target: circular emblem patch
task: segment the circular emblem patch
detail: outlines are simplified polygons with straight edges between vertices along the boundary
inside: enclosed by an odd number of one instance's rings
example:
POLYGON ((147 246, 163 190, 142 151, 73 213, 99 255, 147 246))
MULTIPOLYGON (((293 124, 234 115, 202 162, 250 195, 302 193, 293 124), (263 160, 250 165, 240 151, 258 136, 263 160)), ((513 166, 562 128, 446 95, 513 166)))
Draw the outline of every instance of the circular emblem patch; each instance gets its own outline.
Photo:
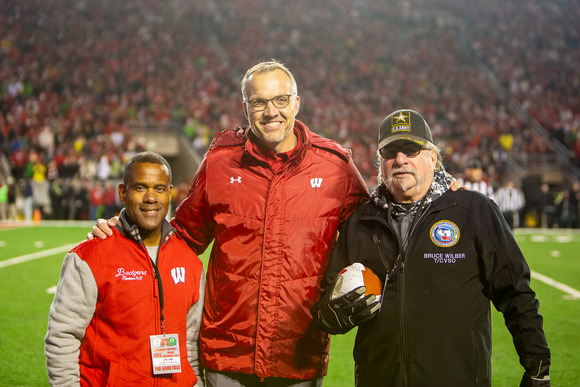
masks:
POLYGON ((432 242, 441 247, 450 247, 454 245, 458 242, 460 236, 460 232, 458 227, 455 223, 448 221, 444 220, 436 223, 431 227, 430 235, 432 242))

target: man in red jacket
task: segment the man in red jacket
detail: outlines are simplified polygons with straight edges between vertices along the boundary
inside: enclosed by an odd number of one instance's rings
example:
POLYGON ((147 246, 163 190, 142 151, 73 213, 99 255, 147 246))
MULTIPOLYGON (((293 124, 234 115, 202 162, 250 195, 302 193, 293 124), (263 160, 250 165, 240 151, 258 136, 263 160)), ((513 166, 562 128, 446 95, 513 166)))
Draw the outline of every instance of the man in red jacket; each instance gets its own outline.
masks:
MULTIPOLYGON (((282 63, 273 61, 260 63, 248 70, 242 81, 243 110, 250 127, 224 131, 216 135, 193 180, 189 195, 178 208, 172 223, 199 255, 214 241, 209 262, 205 307, 201 333, 202 359, 208 386, 318 386, 327 372, 329 336, 314 325, 309 309, 318 297, 321 279, 337 236, 337 228, 368 196, 366 185, 353 163, 350 151, 312 132, 296 118, 301 102, 293 75, 282 63)), ((105 235, 95 226, 93 233, 101 237, 105 235)), ((99 225, 106 231, 106 222, 100 221, 99 225)))
POLYGON ((171 171, 166 159, 152 152, 142 152, 133 157, 125 168, 123 183, 118 188, 120 199, 125 206, 111 237, 104 240, 93 240, 82 243, 69 252, 65 257, 55 297, 50 310, 45 346, 49 381, 54 386, 95 386, 99 385, 128 386, 203 386, 198 359, 198 336, 202 315, 205 284, 202 263, 165 219, 170 202, 171 182, 171 171))

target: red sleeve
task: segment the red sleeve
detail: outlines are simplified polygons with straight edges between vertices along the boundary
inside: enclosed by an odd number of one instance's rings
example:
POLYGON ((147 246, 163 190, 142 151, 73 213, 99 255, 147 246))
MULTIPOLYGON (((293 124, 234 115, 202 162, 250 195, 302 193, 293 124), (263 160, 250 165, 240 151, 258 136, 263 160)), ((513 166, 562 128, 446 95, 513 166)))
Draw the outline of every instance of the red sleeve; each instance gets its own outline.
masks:
POLYGON ((199 255, 203 253, 207 247, 214 239, 214 223, 212 218, 208 215, 206 183, 206 166, 207 160, 204 158, 197 171, 192 181, 188 196, 183 200, 176 210, 175 216, 171 221, 172 226, 176 228, 178 232, 195 252, 199 255))
POLYGON ((362 204, 368 200, 369 196, 369 192, 365 182, 355 165, 352 158, 350 158, 347 167, 347 171, 346 194, 345 201, 339 221, 341 226, 351 213, 352 213, 362 204))

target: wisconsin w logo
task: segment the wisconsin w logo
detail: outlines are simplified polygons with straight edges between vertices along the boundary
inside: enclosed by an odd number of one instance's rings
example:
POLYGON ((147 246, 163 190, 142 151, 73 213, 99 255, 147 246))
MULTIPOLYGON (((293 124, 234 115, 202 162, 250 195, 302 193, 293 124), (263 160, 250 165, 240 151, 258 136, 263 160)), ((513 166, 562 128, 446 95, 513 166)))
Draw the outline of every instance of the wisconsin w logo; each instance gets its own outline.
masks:
POLYGON ((320 188, 322 183, 323 178, 312 178, 310 181, 311 187, 314 188, 320 188))
POLYGON ((173 268, 171 271, 171 275, 174 281, 175 285, 176 285, 180 282, 185 283, 185 268, 183 267, 176 267, 178 268, 173 268))

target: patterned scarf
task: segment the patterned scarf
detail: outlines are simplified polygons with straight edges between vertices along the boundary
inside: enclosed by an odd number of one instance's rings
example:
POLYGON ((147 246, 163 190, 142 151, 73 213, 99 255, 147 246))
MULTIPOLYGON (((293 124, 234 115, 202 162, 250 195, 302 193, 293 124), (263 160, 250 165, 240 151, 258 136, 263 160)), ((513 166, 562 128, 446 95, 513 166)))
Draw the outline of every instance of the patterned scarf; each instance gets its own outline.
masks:
POLYGON ((378 207, 387 211, 389 205, 392 205, 392 215, 396 217, 406 214, 409 214, 413 216, 420 210, 424 210, 432 202, 438 198, 449 189, 452 180, 452 176, 444 171, 435 171, 433 181, 426 195, 422 208, 419 208, 423 200, 419 200, 412 203, 410 207, 393 202, 392 196, 384 183, 380 184, 372 194, 371 192, 371 201, 378 207))

